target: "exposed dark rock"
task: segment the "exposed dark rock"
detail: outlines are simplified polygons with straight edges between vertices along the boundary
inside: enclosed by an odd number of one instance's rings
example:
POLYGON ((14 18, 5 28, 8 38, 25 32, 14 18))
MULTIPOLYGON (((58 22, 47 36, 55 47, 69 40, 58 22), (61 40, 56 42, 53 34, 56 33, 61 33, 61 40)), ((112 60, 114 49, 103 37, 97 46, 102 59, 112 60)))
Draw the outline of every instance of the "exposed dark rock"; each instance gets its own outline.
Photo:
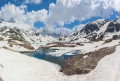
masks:
POLYGON ((113 38, 115 40, 120 39, 120 35, 114 35, 113 38))
POLYGON ((107 32, 114 32, 115 28, 115 26, 114 22, 111 22, 111 24, 110 22, 106 31, 107 32))
POLYGON ((79 32, 85 32, 83 33, 88 34, 96 30, 99 30, 99 28, 97 24, 88 24, 79 32))
POLYGON ((94 68, 95 70, 95 68, 100 60, 105 56, 114 53, 112 52, 116 52, 115 51, 116 46, 112 46, 114 47, 108 47, 97 50, 93 52, 88 52, 90 53, 76 55, 64 61, 64 63, 61 67, 61 70, 59 71, 61 71, 67 75, 80 74, 85 74, 91 72, 94 68))
POLYGON ((4 40, 4 38, 2 37, 0 37, 0 41, 4 40))
POLYGON ((39 33, 35 33, 35 36, 39 36, 41 34, 39 33))
POLYGON ((103 44, 112 42, 114 40, 112 39, 109 39, 105 40, 103 44))
POLYGON ((96 33, 93 33, 89 34, 89 35, 84 38, 86 38, 92 41, 96 40, 97 34, 96 33))
POLYGON ((120 23, 117 23, 115 19, 114 21, 110 22, 105 32, 108 33, 108 32, 113 33, 111 32, 118 31, 116 32, 120 31, 120 23))
POLYGON ((64 42, 54 42, 52 43, 48 43, 45 45, 52 45, 50 46, 43 46, 40 48, 44 48, 57 47, 75 47, 76 45, 83 46, 85 45, 78 42, 76 43, 64 42))
POLYGON ((98 22, 98 20, 95 21, 91 23, 88 23, 81 31, 80 29, 81 34, 83 32, 88 35, 89 34, 93 32, 94 31, 98 31, 102 26, 108 22, 109 21, 105 19, 103 20, 98 22), (97 23, 94 23, 95 22, 97 23))
POLYGON ((116 26, 116 30, 117 32, 120 31, 120 23, 116 23, 115 28, 116 26))
POLYGON ((30 50, 34 50, 35 48, 32 46, 31 45, 29 42, 23 42, 23 44, 18 44, 17 42, 10 40, 8 40, 8 43, 11 48, 14 44, 15 45, 21 46, 30 50))
POLYGON ((0 32, 2 32, 6 30, 7 29, 9 28, 5 26, 1 28, 0 27, 0 32))
POLYGON ((25 44, 19 44, 19 46, 21 46, 30 50, 34 50, 35 49, 32 45, 31 47, 31 44, 27 44, 23 43, 25 44))

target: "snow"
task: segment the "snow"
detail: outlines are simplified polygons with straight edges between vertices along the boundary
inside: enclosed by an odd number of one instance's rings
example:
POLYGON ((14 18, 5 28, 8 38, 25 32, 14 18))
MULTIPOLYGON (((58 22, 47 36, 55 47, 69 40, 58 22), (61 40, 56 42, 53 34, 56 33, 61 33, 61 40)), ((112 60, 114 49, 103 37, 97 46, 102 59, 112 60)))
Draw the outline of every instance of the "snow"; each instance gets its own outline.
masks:
MULTIPOLYGON (((6 81, 57 81, 57 79, 59 79, 60 74, 58 74, 58 71, 59 67, 57 65, 41 60, 36 59, 31 57, 25 56, 27 55, 22 55, 22 54, 10 51, 4 49, 0 49, 0 65, 3 67, 0 67, 0 78, 1 76, 3 80, 6 81)), ((58 81, 62 81, 60 80, 62 79, 58 80, 58 81)))
POLYGON ((99 31, 96 31, 97 35, 99 35, 105 32, 108 26, 108 24, 111 22, 107 22, 104 26, 101 27, 99 31))
POLYGON ((119 81, 120 79, 120 53, 120 46, 118 46, 113 54, 106 56, 101 60, 99 62, 97 66, 94 70, 87 74, 83 75, 76 75, 68 76, 63 74, 59 72, 60 67, 59 66, 49 62, 37 59, 24 55, 21 54, 16 52, 9 51, 4 49, 0 49, 0 77, 5 81, 119 81))
POLYGON ((23 44, 25 43, 15 40, 13 41, 19 44, 23 44))
POLYGON ((116 19, 118 20, 115 22, 120 23, 120 19, 116 19))
MULTIPOLYGON (((11 50, 16 51, 32 51, 34 50, 30 50, 18 45, 14 45, 11 47, 9 46, 8 41, 0 41, 0 48, 6 47, 11 50)), ((22 42, 15 41, 15 42, 19 42, 18 43, 22 44, 22 42)))
POLYGON ((58 57, 64 55, 74 55, 79 54, 79 51, 74 49, 72 49, 68 48, 70 49, 65 48, 67 49, 62 48, 64 49, 55 50, 55 52, 50 52, 46 54, 49 55, 58 57))
POLYGON ((87 58, 88 56, 89 55, 85 55, 84 57, 83 55, 83 58, 87 58))
POLYGON ((77 55, 78 54, 83 54, 93 51, 103 48, 108 47, 114 46, 120 44, 120 40, 114 40, 109 43, 105 43, 104 45, 104 41, 93 42, 89 43, 81 43, 85 45, 81 46, 71 47, 52 47, 49 49, 58 49, 54 52, 47 53, 50 55, 55 56, 60 56, 64 54, 69 55, 74 55, 74 53, 72 52, 78 51, 77 55), (69 54, 70 53, 72 54, 69 54))

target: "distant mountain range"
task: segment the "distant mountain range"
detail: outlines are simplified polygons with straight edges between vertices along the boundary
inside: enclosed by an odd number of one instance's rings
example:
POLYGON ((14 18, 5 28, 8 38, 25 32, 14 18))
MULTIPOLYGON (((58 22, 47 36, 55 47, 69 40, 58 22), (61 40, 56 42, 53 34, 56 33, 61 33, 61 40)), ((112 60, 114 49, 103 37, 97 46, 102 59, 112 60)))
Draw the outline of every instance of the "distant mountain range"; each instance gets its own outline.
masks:
POLYGON ((45 44, 49 42, 57 42, 55 41, 60 42, 83 42, 96 41, 110 39, 114 38, 115 39, 120 38, 120 19, 115 20, 111 21, 109 21, 105 19, 100 19, 87 24, 81 29, 70 35, 63 35, 60 37, 59 38, 60 34, 52 33, 51 33, 48 35, 44 33, 44 30, 43 33, 39 32, 38 30, 28 29, 23 29, 25 28, 24 25, 22 25, 16 24, 15 26, 15 21, 13 20, 9 21, 5 21, 5 20, 0 18, 0 41, 7 41, 5 45, 2 45, 8 48, 12 48, 10 47, 14 45, 17 46, 21 46, 27 49, 32 50, 36 48, 40 48, 38 47, 42 44, 45 44), (21 28, 18 26, 23 26, 23 28, 21 28), (17 42, 18 40, 19 42, 19 43, 17 42), (22 42, 22 46, 21 44, 22 42))

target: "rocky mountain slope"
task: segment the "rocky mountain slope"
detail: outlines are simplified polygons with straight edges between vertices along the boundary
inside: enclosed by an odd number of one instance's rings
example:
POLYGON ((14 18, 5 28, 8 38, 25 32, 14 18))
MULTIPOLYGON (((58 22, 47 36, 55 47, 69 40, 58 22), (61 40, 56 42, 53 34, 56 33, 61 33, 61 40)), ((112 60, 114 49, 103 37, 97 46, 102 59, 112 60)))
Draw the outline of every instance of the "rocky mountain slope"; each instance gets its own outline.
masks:
POLYGON ((84 42, 92 41, 103 40, 107 39, 116 38, 120 37, 120 19, 115 20, 111 21, 109 21, 105 19, 100 19, 95 21, 94 21, 85 25, 85 27, 84 27, 80 30, 68 36, 63 36, 58 40, 64 41, 75 42, 79 41, 84 42))
POLYGON ((16 51, 25 51, 34 50, 38 48, 39 48, 40 45, 45 44, 47 43, 56 41, 57 39, 51 36, 45 35, 40 34, 37 30, 30 29, 26 29, 18 27, 16 27, 20 25, 15 25, 15 22, 11 22, 5 21, 2 19, 0 19, 0 45, 1 45, 0 47, 7 48, 5 49, 10 49, 16 51))

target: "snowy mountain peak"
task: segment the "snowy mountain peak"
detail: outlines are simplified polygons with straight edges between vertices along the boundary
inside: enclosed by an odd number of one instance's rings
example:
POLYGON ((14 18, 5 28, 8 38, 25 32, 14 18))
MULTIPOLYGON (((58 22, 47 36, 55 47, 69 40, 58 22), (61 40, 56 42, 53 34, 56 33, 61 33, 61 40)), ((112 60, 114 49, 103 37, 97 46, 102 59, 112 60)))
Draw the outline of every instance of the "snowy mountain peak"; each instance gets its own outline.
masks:
POLYGON ((115 20, 111 21, 109 21, 105 19, 98 19, 100 20, 96 20, 92 22, 87 24, 80 30, 74 33, 73 34, 66 37, 62 36, 60 39, 60 40, 67 41, 73 41, 76 42, 74 41, 79 42, 81 41, 82 42, 89 41, 100 40, 109 39, 113 37, 115 35, 120 35, 120 19, 115 20))

